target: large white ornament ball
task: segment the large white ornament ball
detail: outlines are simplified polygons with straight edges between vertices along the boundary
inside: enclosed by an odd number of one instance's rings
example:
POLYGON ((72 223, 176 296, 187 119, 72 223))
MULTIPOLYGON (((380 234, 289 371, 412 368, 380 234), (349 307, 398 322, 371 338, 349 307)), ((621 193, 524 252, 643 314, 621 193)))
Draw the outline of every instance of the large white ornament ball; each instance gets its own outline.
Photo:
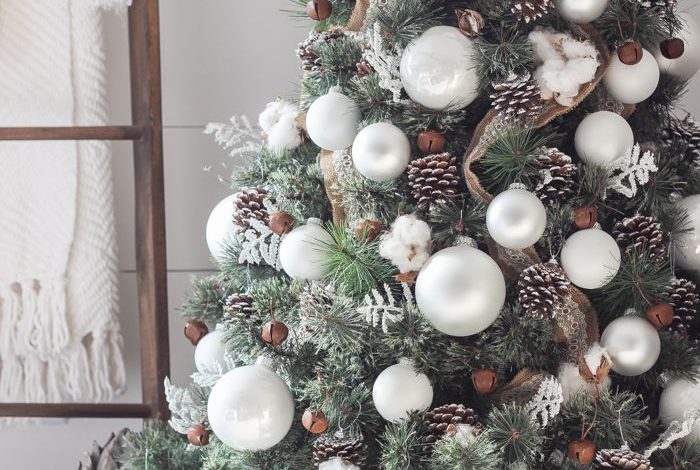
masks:
POLYGON ((410 43, 403 52, 400 65, 400 75, 403 86, 411 99, 425 107, 433 110, 462 109, 474 101, 478 97, 479 79, 476 69, 476 62, 474 58, 476 50, 472 40, 461 33, 457 28, 449 26, 436 26, 427 30, 418 38, 410 43))
POLYGON ((256 451, 269 449, 281 441, 290 430, 294 417, 294 400, 286 383, 272 370, 266 366, 258 364, 236 368, 227 373, 214 385, 209 396, 207 410, 208 420, 214 433, 222 442, 238 451, 256 451))
POLYGON ((223 342, 224 333, 219 330, 214 330, 202 337, 196 346, 194 355, 195 365, 198 371, 203 374, 214 374, 226 370, 227 366, 225 358, 226 351, 223 342))
POLYGON ((374 383, 372 392, 374 405, 381 416, 386 420, 393 423, 400 421, 408 417, 410 412, 415 411, 421 412, 427 410, 432 403, 433 395, 433 389, 428 377, 421 373, 416 372, 410 361, 402 359, 399 363, 389 367, 380 373, 374 383))
POLYGON ((422 268, 417 278, 415 289, 415 295, 418 308, 436 329, 448 335, 462 337, 476 334, 484 330, 494 322, 504 304, 506 295, 506 286, 502 272, 494 260, 481 250, 464 245, 444 249, 433 255, 422 268))
POLYGON ((213 258, 218 261, 222 260, 225 254, 227 244, 230 242, 237 229, 233 221, 234 203, 235 195, 231 195, 219 202, 210 213, 206 227, 206 243, 213 258))
POLYGON ((306 280, 321 280, 328 272, 328 268, 324 263, 324 246, 333 242, 332 237, 321 225, 321 221, 317 219, 309 219, 307 224, 297 227, 284 237, 280 245, 279 252, 280 262, 284 271, 292 278, 306 280))
POLYGON ((612 360, 611 369, 624 376, 636 376, 648 371, 654 366, 659 356, 661 348, 660 338, 656 329, 646 319, 632 315, 618 318, 609 324, 603 331, 600 343, 606 350, 612 360))
POLYGON ((616 275, 620 267, 621 259, 620 249, 612 236, 597 228, 592 228, 576 232, 566 240, 561 253, 561 266, 573 284, 586 289, 596 289, 604 286, 616 275))
POLYGON ((674 250, 675 262, 679 268, 700 272, 700 195, 693 195, 684 198, 678 201, 677 205, 686 211, 688 216, 688 231, 677 235, 674 245, 674 250))
POLYGON ((700 68, 700 27, 696 21, 687 13, 680 13, 679 15, 683 25, 683 30, 676 33, 675 36, 683 40, 685 44, 685 50, 681 57, 674 59, 669 59, 663 56, 660 51, 656 51, 656 57, 659 67, 662 72, 684 80, 690 79, 697 73, 700 68))
POLYGON ((353 100, 336 90, 332 89, 328 93, 315 100, 309 108, 306 114, 306 129, 309 136, 314 143, 324 149, 334 151, 346 149, 351 145, 357 133, 361 115, 360 109, 353 100))
POLYGON ((630 151, 634 145, 634 135, 631 127, 623 117, 615 113, 607 111, 599 111, 591 114, 584 118, 578 126, 575 135, 575 147, 578 155, 582 161, 588 164, 595 164, 601 166, 607 166, 630 151))
POLYGON ((486 223, 489 234, 498 244, 506 248, 519 250, 532 245, 538 241, 545 231, 547 219, 546 209, 540 199, 531 192, 521 189, 509 189, 496 196, 489 205, 486 216, 486 223))
POLYGON ((383 122, 370 125, 361 130, 354 140, 352 147, 352 157, 354 165, 360 174, 373 181, 386 182, 398 178, 406 169, 410 160, 411 151, 410 142, 402 130, 390 123, 383 122))
MULTIPOLYGON (((682 422, 686 420, 687 414, 700 408, 700 383, 696 383, 689 380, 679 379, 672 379, 666 385, 661 395, 659 405, 659 418, 664 425, 668 426, 674 421, 682 422)), ((691 432, 690 436, 695 439, 700 439, 700 424, 697 424, 691 432)))
POLYGON ((568 21, 580 24, 592 22, 601 16, 608 6, 610 0, 557 0, 557 7, 561 16, 568 21))
POLYGON ((603 79, 604 85, 610 96, 624 104, 635 104, 640 103, 650 97, 654 92, 659 84, 660 72, 658 64, 652 53, 644 49, 641 61, 634 65, 627 65, 621 62, 617 54, 613 54, 610 65, 607 70, 603 79))

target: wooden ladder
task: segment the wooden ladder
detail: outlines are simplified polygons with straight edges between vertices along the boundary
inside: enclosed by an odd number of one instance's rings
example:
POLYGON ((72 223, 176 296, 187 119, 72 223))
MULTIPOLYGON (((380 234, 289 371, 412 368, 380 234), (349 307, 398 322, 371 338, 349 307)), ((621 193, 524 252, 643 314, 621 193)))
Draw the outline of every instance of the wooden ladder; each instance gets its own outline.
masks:
POLYGON ((103 418, 140 418, 152 420, 166 420, 169 414, 164 392, 164 379, 169 373, 169 357, 164 192, 160 59, 159 20, 158 0, 134 0, 128 12, 132 125, 89 127, 22 127, 0 128, 0 141, 33 140, 132 140, 135 177, 135 220, 136 268, 139 304, 142 394, 142 403, 0 403, 0 417, 103 418))

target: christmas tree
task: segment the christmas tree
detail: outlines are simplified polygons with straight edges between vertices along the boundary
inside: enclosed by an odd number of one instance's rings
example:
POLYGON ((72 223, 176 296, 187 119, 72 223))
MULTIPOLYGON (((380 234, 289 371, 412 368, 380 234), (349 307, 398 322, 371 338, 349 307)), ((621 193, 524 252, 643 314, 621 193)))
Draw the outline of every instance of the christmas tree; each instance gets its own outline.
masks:
POLYGON ((248 164, 231 175, 234 193, 212 210, 206 238, 220 271, 196 282, 184 308, 186 337, 194 344, 197 370, 188 389, 165 383, 172 415, 168 428, 151 426, 126 438, 121 457, 124 468, 305 470, 309 469, 685 469, 700 469, 700 325, 697 314, 700 235, 700 128, 677 107, 687 82, 700 67, 700 28, 673 0, 310 0, 295 0, 294 13, 316 19, 312 33, 297 48, 304 76, 299 98, 270 102, 255 125, 242 116, 206 129, 227 152, 248 164))

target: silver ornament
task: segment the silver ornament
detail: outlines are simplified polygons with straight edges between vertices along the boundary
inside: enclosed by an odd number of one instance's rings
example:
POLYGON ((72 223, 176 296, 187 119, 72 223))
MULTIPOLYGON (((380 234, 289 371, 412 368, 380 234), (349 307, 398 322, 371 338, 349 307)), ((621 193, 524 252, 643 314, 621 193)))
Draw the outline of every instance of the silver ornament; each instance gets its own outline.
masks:
MULTIPOLYGON (((670 380, 665 386, 660 398, 659 405, 659 418, 664 425, 668 426, 675 421, 682 423, 687 419, 690 413, 700 407, 700 384, 686 379, 676 378, 670 380)), ((696 424, 693 428, 690 435, 694 439, 700 439, 700 424, 696 424)))
POLYGON ((677 31, 675 35, 684 41, 685 47, 683 54, 679 57, 675 59, 669 59, 663 56, 659 50, 655 51, 655 56, 660 68, 662 72, 684 80, 688 80, 694 76, 700 68, 700 26, 688 12, 679 12, 675 15, 679 17, 683 26, 681 31, 677 31))
POLYGON ((654 366, 660 354, 661 346, 659 335, 657 331, 646 319, 633 315, 617 318, 607 326, 602 334, 600 342, 612 359, 611 369, 621 375, 626 376, 636 376, 648 371, 654 366))
POLYGON ((634 136, 631 126, 621 115, 608 111, 600 111, 587 115, 578 126, 575 135, 575 147, 578 155, 584 163, 602 166, 608 166, 616 160, 630 151, 634 145, 634 136))
POLYGON ((495 242, 506 248, 513 249, 523 249, 536 243, 541 237, 545 231, 547 219, 546 210, 540 199, 531 192, 521 189, 509 189, 497 195, 491 202, 487 210, 486 219, 487 230, 495 242))
POLYGON ((557 0, 557 7, 560 14, 563 18, 569 21, 580 24, 592 22, 601 16, 608 6, 610 0, 557 0))
POLYGON ((359 132, 352 145, 352 158, 357 171, 365 177, 373 181, 386 182, 396 179, 406 170, 410 160, 411 147, 408 139, 402 130, 390 123, 383 122, 373 124, 366 127, 359 132))
POLYGON ((305 122, 308 135, 315 144, 324 149, 333 151, 342 150, 349 147, 357 134, 361 116, 361 112, 358 106, 352 99, 341 93, 340 89, 332 88, 327 94, 320 97, 313 102, 306 113, 305 122))
POLYGON ((561 253, 561 266, 573 284, 586 289, 593 289, 603 287, 616 275, 620 267, 621 259, 621 253, 616 241, 607 233, 597 228, 593 228, 576 232, 566 240, 561 253))
POLYGON ((692 195, 679 200, 676 205, 685 210, 688 216, 688 224, 689 231, 680 233, 677 237, 674 244, 675 251, 674 256, 675 262, 680 268, 700 272, 700 195, 692 195))
POLYGON ((624 104, 635 104, 640 103, 650 97, 654 92, 659 84, 660 74, 658 63, 652 54, 648 51, 644 49, 641 61, 634 65, 628 65, 621 62, 617 54, 613 55, 610 65, 607 70, 604 77, 604 85, 610 96, 624 104))
POLYGON ((380 373, 374 383, 372 393, 375 408, 384 419, 390 422, 398 422, 408 417, 411 411, 426 411, 432 403, 433 395, 433 388, 427 376, 416 371, 411 361, 404 358, 399 363, 389 367, 380 373))
POLYGON ((296 228, 284 237, 280 245, 279 251, 280 263, 284 271, 292 278, 307 280, 320 280, 328 273, 328 268, 324 263, 324 245, 332 243, 332 236, 322 227, 320 219, 309 219, 307 224, 296 228))

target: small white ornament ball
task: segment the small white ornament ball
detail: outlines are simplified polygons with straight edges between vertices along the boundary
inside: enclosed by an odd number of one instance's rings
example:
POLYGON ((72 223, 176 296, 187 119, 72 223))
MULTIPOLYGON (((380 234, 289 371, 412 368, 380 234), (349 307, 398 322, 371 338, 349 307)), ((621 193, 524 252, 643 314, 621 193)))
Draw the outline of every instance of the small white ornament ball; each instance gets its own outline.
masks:
POLYGON ((681 57, 674 59, 669 59, 663 56, 660 51, 656 51, 655 55, 660 69, 662 72, 684 80, 690 79, 697 73, 700 68, 700 27, 696 21, 687 13, 680 13, 678 14, 683 24, 683 30, 676 33, 675 37, 682 39, 685 44, 685 50, 681 57))
POLYGON ((496 196, 489 205, 486 216, 486 223, 489 234, 498 244, 506 248, 518 250, 532 245, 538 241, 545 231, 547 219, 546 210, 540 199, 531 192, 521 189, 509 189, 496 196))
POLYGON ((429 29, 407 46, 402 55, 400 66, 400 75, 403 86, 411 99, 425 107, 434 110, 461 109, 467 106, 478 97, 479 77, 476 70, 476 62, 474 58, 476 50, 472 40, 461 33, 457 28, 449 26, 436 26, 429 29))
POLYGON ((561 16, 568 21, 580 24, 592 22, 601 16, 608 6, 610 0, 557 0, 557 7, 561 16))
POLYGON ((360 109, 354 101, 337 90, 332 89, 328 93, 315 100, 309 108, 306 114, 306 130, 312 141, 321 148, 332 151, 347 149, 352 144, 357 133, 361 115, 360 109))
POLYGON ((643 53, 641 61, 634 65, 627 65, 621 62, 617 54, 612 55, 610 66, 608 68, 603 79, 604 85, 610 96, 624 104, 635 104, 640 103, 650 97, 654 92, 659 84, 660 72, 658 64, 652 53, 643 48, 643 53))
POLYGON ((203 374, 212 374, 227 370, 227 364, 225 358, 226 351, 223 342, 224 333, 219 330, 213 330, 200 339, 195 349, 194 357, 196 369, 203 374))
POLYGON ((381 416, 389 422, 396 423, 408 417, 411 411, 426 411, 432 403, 433 395, 433 389, 428 377, 421 373, 416 372, 410 360, 401 359, 398 364, 389 367, 380 373, 374 383, 372 393, 375 407, 381 416))
POLYGON ((236 232, 237 228, 233 221, 234 203, 235 195, 231 195, 219 202, 210 213, 206 227, 206 243, 213 258, 218 261, 222 260, 225 254, 225 248, 236 232))
POLYGON ((294 417, 294 400, 286 383, 270 367, 260 364, 235 368, 227 373, 214 385, 209 396, 207 410, 208 420, 214 433, 223 443, 238 451, 256 451, 269 449, 278 443, 285 437, 292 425, 294 417))
POLYGON ((498 316, 505 302, 506 290, 505 282, 502 272, 494 260, 484 252, 466 245, 462 245, 444 249, 433 255, 422 268, 417 278, 415 289, 415 295, 418 308, 436 329, 448 335, 462 337, 477 334, 492 324, 498 316))
POLYGON ((682 199, 677 202, 678 206, 686 211, 688 216, 688 225, 689 231, 677 235, 674 245, 674 250, 675 262, 680 268, 700 272, 700 195, 692 195, 682 199))
POLYGON ((602 166, 607 166, 630 151, 634 145, 634 135, 631 127, 623 117, 610 111, 599 111, 591 114, 584 118, 577 128, 575 135, 575 147, 578 155, 584 163, 602 166))
POLYGON ((654 366, 660 354, 661 344, 658 332, 646 319, 632 315, 618 318, 609 324, 603 331, 600 343, 606 350, 612 361, 611 368, 620 375, 627 376, 636 376, 648 371, 654 366))
POLYGON ((402 130, 390 123, 383 122, 373 124, 366 127, 359 132, 352 145, 352 156, 353 162, 358 172, 368 179, 379 182, 386 182, 398 178, 406 169, 410 160, 411 151, 410 142, 402 130))
MULTIPOLYGON (((694 410, 700 409, 700 383, 695 383, 691 381, 682 379, 672 379, 666 385, 661 395, 659 405, 659 417, 661 421, 665 426, 669 426, 673 421, 678 421, 682 423, 686 418, 686 414, 694 410)), ((691 430, 690 436, 695 439, 700 439, 700 423, 691 430)))
POLYGON ((309 219, 308 223, 294 229, 282 239, 279 250, 280 262, 284 271, 292 278, 306 280, 320 280, 328 273, 328 268, 324 263, 324 245, 332 243, 332 236, 322 227, 320 219, 309 219))
POLYGON ((566 240, 561 253, 561 266, 573 284, 586 289, 596 289, 604 286, 616 275, 620 267, 621 259, 621 252, 614 238, 602 230, 596 228, 592 228, 576 232, 566 240))

